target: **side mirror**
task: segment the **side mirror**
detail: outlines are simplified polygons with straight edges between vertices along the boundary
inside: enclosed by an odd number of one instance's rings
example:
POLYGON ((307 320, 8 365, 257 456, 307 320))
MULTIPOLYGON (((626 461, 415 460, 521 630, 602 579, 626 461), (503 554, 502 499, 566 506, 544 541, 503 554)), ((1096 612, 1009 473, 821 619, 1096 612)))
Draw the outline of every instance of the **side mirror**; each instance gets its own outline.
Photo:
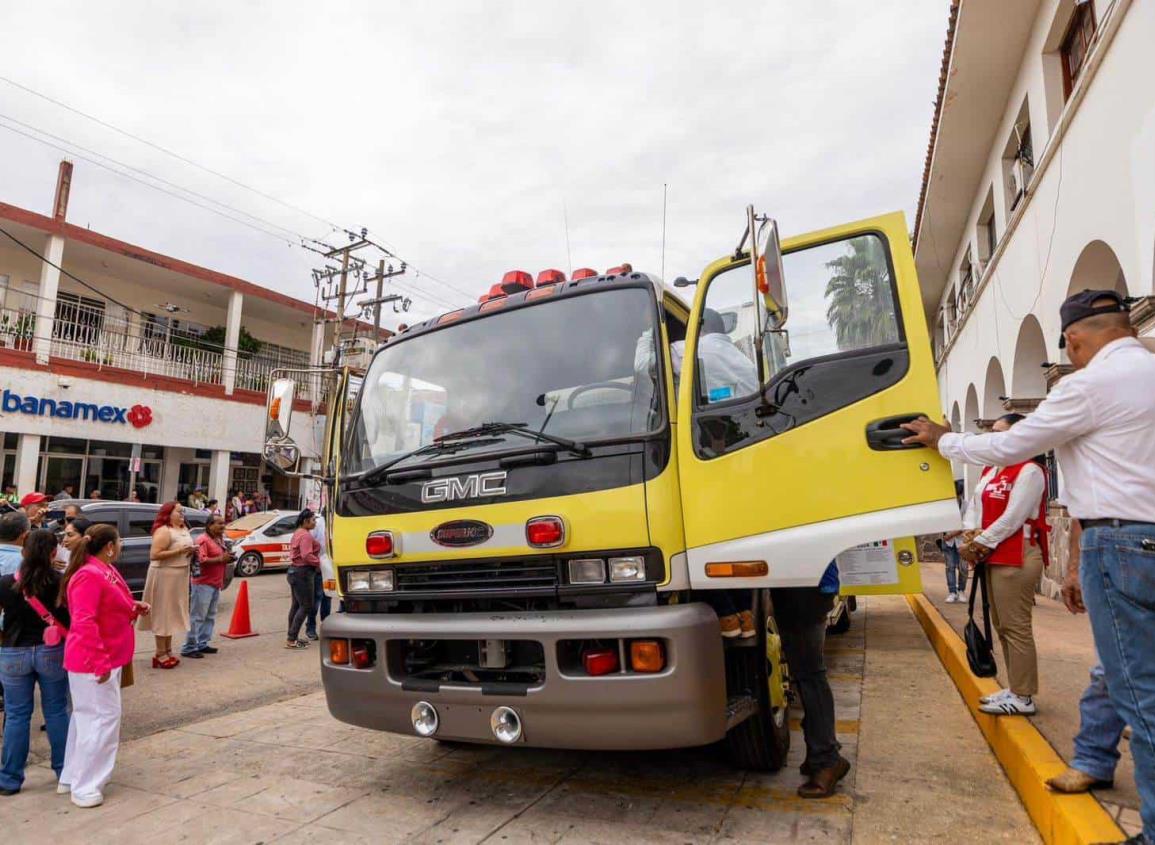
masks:
POLYGON ((784 275, 781 249, 776 221, 768 217, 763 219, 759 229, 755 229, 756 220, 752 206, 748 209, 750 232, 758 234, 752 240, 752 263, 757 294, 761 296, 769 317, 772 328, 779 329, 785 325, 788 314, 787 296, 784 275))
POLYGON ((280 378, 273 381, 269 389, 267 400, 266 441, 279 441, 288 437, 293 411, 293 406, 296 388, 295 380, 287 378, 280 378))
POLYGON ((300 461, 300 451, 298 446, 290 440, 286 438, 279 441, 271 441, 266 443, 263 453, 264 460, 272 467, 284 474, 296 474, 300 461))

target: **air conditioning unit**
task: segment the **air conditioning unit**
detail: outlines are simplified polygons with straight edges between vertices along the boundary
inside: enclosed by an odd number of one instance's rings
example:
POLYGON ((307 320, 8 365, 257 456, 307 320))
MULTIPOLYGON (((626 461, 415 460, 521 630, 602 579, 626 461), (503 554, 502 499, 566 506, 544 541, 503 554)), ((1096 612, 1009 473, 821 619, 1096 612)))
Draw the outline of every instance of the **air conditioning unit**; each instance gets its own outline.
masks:
POLYGON ((1009 175, 1008 190, 1011 197, 1012 209, 1016 206, 1020 199, 1025 195, 1029 181, 1033 172, 1033 166, 1021 157, 1016 157, 1011 164, 1009 175))

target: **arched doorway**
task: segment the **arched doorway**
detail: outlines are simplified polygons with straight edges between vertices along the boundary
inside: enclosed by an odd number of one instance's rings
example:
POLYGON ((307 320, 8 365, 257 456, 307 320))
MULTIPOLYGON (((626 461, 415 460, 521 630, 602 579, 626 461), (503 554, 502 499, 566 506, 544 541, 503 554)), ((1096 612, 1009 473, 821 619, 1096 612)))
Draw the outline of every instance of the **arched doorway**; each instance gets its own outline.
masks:
POLYGON ((1094 240, 1084 247, 1075 263, 1066 296, 1085 289, 1112 289, 1123 295, 1128 295, 1128 285, 1120 263, 1114 251, 1104 240, 1094 240))
MULTIPOLYGON (((955 401, 952 406, 949 419, 952 430, 956 432, 962 431, 962 417, 959 403, 955 401)), ((956 480, 962 479, 964 474, 964 466, 961 462, 955 461, 951 461, 953 476, 956 480)))
POLYGON ((1048 360, 1045 339, 1038 319, 1033 315, 1028 315, 1020 326, 1016 342, 1012 372, 1011 395, 1014 400, 1027 400, 1042 399, 1046 393, 1045 373, 1042 364, 1048 360))
MULTIPOLYGON (((962 425, 962 430, 968 432, 975 433, 979 431, 976 420, 980 417, 980 410, 978 394, 976 387, 972 384, 968 386, 964 403, 962 425)), ((967 464, 963 467, 964 488, 963 495, 965 500, 978 482, 982 468, 967 464)))
POLYGON ((1005 413, 1001 398, 1007 395, 1002 366, 997 358, 992 356, 989 360, 986 372, 983 402, 982 407, 982 415, 984 419, 993 419, 1005 413))

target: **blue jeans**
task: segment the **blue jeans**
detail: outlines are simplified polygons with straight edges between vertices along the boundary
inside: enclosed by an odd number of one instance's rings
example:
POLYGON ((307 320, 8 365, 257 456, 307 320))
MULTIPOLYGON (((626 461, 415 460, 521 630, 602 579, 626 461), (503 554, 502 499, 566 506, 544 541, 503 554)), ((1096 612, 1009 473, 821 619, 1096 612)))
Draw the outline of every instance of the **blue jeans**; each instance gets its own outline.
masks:
POLYGON ((68 675, 63 666, 64 645, 50 646, 0 648, 0 681, 3 685, 5 700, 5 716, 2 753, 0 757, 0 787, 18 791, 22 786, 29 749, 31 719, 34 707, 34 692, 36 684, 40 685, 41 705, 51 749, 51 764, 58 777, 63 766, 69 723, 68 675))
POLYGON ((958 548, 944 543, 943 548, 945 563, 948 592, 953 593, 965 593, 967 588, 967 569, 966 564, 962 563, 959 553, 958 548))
POLYGON ((1112 781, 1120 755, 1118 748, 1125 725, 1110 700, 1102 664, 1098 663, 1090 671, 1090 683, 1080 699, 1080 729, 1074 740, 1075 754, 1072 767, 1102 781, 1112 781))
POLYGON ((1089 614, 1096 647, 1102 662, 1109 696, 1118 714, 1133 729, 1130 744, 1135 767, 1135 777, 1141 801, 1141 813, 1146 840, 1155 843, 1155 525, 1138 524, 1120 527, 1095 526, 1084 529, 1081 542, 1081 581, 1084 600, 1089 614))
POLYGON ((314 574, 314 605, 306 620, 306 631, 308 635, 317 635, 318 615, 321 622, 331 613, 331 598, 324 593, 322 572, 318 567, 314 574))
POLYGON ((190 596, 190 629, 181 653, 186 656, 208 646, 213 633, 220 591, 217 587, 203 584, 192 584, 190 596))

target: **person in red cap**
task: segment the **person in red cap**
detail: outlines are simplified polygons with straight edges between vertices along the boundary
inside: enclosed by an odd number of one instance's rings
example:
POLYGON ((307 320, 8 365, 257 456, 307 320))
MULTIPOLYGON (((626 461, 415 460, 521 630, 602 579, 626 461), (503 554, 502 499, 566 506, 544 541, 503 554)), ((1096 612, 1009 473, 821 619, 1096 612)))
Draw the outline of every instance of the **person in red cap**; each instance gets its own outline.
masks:
POLYGON ((20 504, 21 509, 26 513, 34 529, 41 527, 47 512, 47 507, 48 498, 45 494, 38 492, 32 492, 27 494, 21 499, 20 504))

